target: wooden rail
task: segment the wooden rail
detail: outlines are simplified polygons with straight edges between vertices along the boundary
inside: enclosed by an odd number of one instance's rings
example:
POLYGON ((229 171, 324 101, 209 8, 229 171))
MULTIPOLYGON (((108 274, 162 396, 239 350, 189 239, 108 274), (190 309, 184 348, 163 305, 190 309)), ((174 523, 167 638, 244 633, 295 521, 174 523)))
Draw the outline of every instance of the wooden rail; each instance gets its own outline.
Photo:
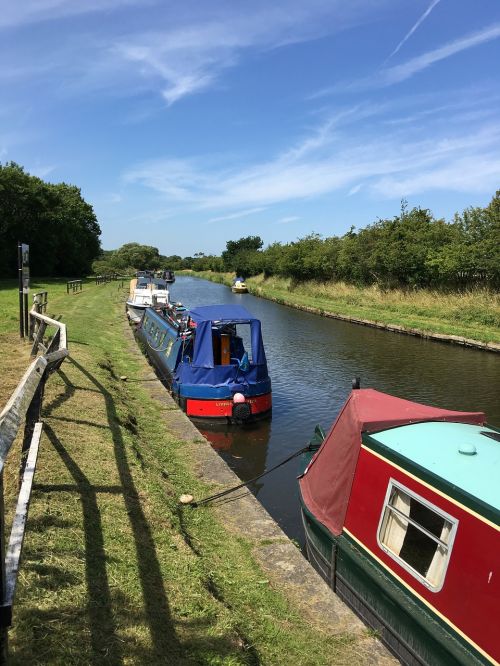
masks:
POLYGON ((36 311, 35 306, 30 313, 30 331, 36 331, 31 355, 35 355, 41 350, 44 354, 33 360, 0 415, 0 664, 6 664, 8 656, 8 629, 12 621, 12 610, 17 579, 21 558, 32 487, 35 472, 42 427, 40 419, 45 384, 49 375, 57 369, 68 355, 66 325, 36 311), (3 473, 5 462, 24 420, 25 423, 20 461, 20 489, 6 554, 6 542, 4 528, 4 506, 3 473), (50 340, 43 340, 48 327, 56 329, 50 340))
POLYGON ((47 309, 48 301, 48 291, 41 291, 33 294, 33 310, 41 314, 45 314, 47 309))
POLYGON ((72 280, 67 282, 67 294, 71 293, 69 292, 76 293, 81 292, 83 288, 83 285, 82 280, 72 280))

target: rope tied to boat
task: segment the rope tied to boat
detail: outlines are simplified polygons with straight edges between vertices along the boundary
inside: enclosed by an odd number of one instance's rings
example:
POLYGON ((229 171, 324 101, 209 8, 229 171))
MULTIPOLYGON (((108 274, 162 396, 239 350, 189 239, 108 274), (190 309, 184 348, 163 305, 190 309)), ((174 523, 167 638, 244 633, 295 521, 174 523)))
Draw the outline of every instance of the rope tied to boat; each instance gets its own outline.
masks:
MULTIPOLYGON (((280 462, 259 475, 247 481, 220 492, 197 501, 185 501, 180 500, 180 504, 195 508, 220 500, 227 495, 251 484, 257 481, 266 475, 272 472, 305 452, 314 450, 318 447, 310 443, 308 445, 295 452, 280 462)), ((181 496, 186 498, 191 496, 181 496)), ((244 495, 239 496, 243 497, 244 495)))

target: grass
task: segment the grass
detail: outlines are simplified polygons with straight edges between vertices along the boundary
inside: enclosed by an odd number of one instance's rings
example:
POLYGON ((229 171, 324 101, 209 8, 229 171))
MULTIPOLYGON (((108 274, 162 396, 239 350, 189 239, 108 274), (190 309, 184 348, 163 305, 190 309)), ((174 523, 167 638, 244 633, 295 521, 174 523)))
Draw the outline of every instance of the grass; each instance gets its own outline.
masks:
MULTIPOLYGON (((190 448, 171 433, 161 415, 161 404, 151 399, 144 377, 146 362, 134 349, 124 317, 125 292, 114 283, 98 286, 88 283, 81 294, 66 295, 64 283, 54 281, 42 285, 49 290, 49 315, 61 315, 68 326, 70 357, 48 381, 44 404, 44 428, 10 636, 10 664, 20 664, 190 664, 225 665, 284 664, 315 665, 361 663, 361 642, 350 635, 335 635, 325 629, 313 628, 269 580, 252 557, 253 543, 229 532, 213 509, 179 510, 177 499, 183 491, 205 497, 212 489, 201 483, 192 470, 190 448)), ((1 283, 0 304, 4 317, 0 331, 0 348, 8 364, 0 397, 4 403, 28 364, 29 346, 17 339, 17 296, 14 283, 1 283)), ((16 463, 13 451, 6 474, 11 499, 15 488, 16 463)))
MULTIPOLYGON (((389 325, 395 325, 424 332, 458 336, 481 342, 500 343, 500 293, 478 289, 462 293, 445 293, 429 290, 416 290, 412 291, 396 290, 385 291, 377 287, 358 287, 341 283, 325 283, 307 282, 294 285, 291 280, 277 277, 265 278, 261 275, 245 280, 250 292, 288 305, 313 308, 321 314, 330 313, 358 318, 389 325)), ((230 286, 233 274, 218 274, 205 272, 191 274, 230 286)))

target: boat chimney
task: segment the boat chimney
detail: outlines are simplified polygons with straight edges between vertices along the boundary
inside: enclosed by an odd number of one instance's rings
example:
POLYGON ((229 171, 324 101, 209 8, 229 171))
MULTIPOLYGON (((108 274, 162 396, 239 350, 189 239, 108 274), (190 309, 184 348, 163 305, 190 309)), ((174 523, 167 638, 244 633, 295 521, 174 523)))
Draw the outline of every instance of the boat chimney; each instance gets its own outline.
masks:
POLYGON ((352 388, 353 390, 360 389, 360 377, 355 377, 352 381, 352 388))

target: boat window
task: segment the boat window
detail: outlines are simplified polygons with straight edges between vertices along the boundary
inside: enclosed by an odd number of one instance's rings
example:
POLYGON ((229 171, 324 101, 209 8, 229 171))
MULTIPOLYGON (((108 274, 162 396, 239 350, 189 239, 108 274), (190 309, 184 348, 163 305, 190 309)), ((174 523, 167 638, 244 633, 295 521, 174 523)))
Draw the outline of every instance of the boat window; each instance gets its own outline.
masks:
POLYGON ((250 324, 238 324, 236 327, 236 335, 233 342, 235 355, 241 361, 244 352, 247 352, 249 363, 253 362, 252 356, 251 333, 251 329, 250 324))
POLYGON ((384 504, 378 532, 378 542, 381 548, 397 561, 408 571, 430 589, 437 592, 442 587, 453 543, 458 521, 414 493, 391 480, 384 504))
POLYGON ((212 328, 212 340, 214 365, 233 365, 248 368, 251 358, 250 324, 226 324, 212 328))

